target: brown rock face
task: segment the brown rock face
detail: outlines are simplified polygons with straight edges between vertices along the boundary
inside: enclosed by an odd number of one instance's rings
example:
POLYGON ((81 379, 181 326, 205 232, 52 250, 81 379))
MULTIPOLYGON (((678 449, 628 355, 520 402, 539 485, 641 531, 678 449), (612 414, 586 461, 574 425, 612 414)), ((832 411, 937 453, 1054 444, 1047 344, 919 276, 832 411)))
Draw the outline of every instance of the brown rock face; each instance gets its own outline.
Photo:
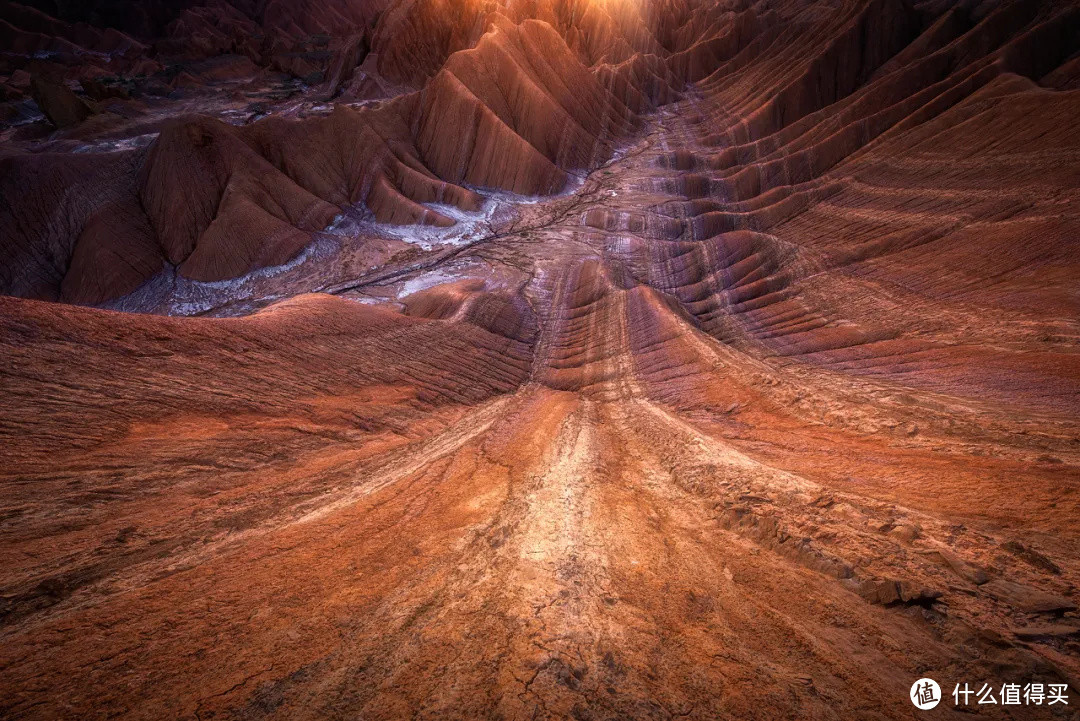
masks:
MULTIPOLYGON (((187 90, 153 100, 107 96, 114 109, 66 131, 5 130, 0 163, 0 290, 0 340, 0 717, 183 719, 912 719, 911 683, 926 676, 942 684, 941 718, 1068 719, 1080 697, 1080 27, 1080 10, 1067 3, 752 2, 399 0, 386 5, 279 2, 146 5, 223 67, 249 67, 257 79, 193 70, 187 90), (1060 684, 1071 705, 955 705, 951 691, 961 685, 1060 684), (263 51, 287 55, 296 44, 324 47, 329 76, 309 87, 265 75, 263 51), (252 27, 277 37, 239 48, 252 27)), ((81 17, 50 27, 35 15, 42 38, 70 36, 81 17)))
POLYGON ((56 127, 61 128, 77 125, 95 112, 89 103, 78 97, 70 89, 63 85, 35 75, 31 80, 30 89, 32 97, 49 121, 56 127))

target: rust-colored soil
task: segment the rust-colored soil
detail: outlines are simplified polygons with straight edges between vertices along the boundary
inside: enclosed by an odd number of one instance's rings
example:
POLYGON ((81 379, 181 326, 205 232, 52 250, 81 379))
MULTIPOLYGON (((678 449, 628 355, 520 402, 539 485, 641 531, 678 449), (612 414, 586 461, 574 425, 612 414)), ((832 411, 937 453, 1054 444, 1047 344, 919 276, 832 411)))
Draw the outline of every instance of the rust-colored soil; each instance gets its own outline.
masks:
POLYGON ((103 154, 11 149, 0 185, 4 291, 32 298, 0 297, 0 717, 16 719, 912 719, 911 682, 932 676, 947 696, 926 718, 969 718, 951 704, 954 684, 1067 683, 1071 705, 979 708, 980 718, 1071 719, 1080 700, 1080 95, 1076 7, 1050 2, 950 7, 900 2, 710 4, 593 2, 488 4, 399 2, 362 36, 385 51, 366 62, 356 38, 334 67, 409 88, 382 104, 232 126, 207 118, 170 121, 148 148, 103 154))

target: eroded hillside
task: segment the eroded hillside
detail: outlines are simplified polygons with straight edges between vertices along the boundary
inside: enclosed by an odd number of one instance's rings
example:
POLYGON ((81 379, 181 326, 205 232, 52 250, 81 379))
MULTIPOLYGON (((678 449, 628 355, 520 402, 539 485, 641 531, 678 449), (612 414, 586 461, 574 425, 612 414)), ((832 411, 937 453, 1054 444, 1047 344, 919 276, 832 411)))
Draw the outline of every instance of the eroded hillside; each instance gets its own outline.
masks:
MULTIPOLYGON (((1080 313, 1080 10, 1067 3, 757 2, 404 0, 381 7, 342 0, 312 15, 307 4, 148 6, 171 18, 166 45, 133 39, 108 58, 121 73, 178 45, 196 59, 230 51, 260 73, 246 92, 268 93, 275 53, 220 38, 225 16, 263 28, 266 48, 328 31, 325 75, 239 123, 218 79, 194 76, 188 94, 129 100, 62 130, 9 129, 0 163, 0 291, 0 334, 0 640, 0 710, 9 718, 254 718, 909 719, 912 681, 1067 683, 1078 702, 1080 313)), ((105 42, 88 27, 20 13, 39 42, 105 42)), ((980 712, 994 718, 1068 718, 1069 709, 997 706, 980 712)), ((72 79, 88 65, 58 60, 72 79)))

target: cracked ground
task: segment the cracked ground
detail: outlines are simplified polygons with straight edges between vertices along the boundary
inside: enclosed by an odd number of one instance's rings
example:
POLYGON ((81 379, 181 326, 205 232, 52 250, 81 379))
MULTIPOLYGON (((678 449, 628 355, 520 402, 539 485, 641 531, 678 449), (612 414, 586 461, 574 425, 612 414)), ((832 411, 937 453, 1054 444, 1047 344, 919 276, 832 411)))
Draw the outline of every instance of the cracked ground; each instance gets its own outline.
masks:
MULTIPOLYGON (((694 171, 709 131, 707 94, 692 93, 651 115, 617 155, 561 197, 515 205, 473 242, 395 261, 350 279, 316 259, 242 317, 181 319, 3 300, 4 432, 19 431, 3 462, 0 705, 5 718, 132 718, 909 719, 908 688, 921 675, 951 682, 1034 678, 1075 684, 1079 672, 1074 594, 1080 568, 1077 540, 1076 318, 1009 306, 986 277, 957 278, 928 248, 946 242, 953 204, 969 200, 1015 207, 1015 199, 972 189, 900 221, 938 232, 938 240, 852 248, 899 221, 889 199, 918 192, 905 179, 935 163, 977 176, 947 136, 886 167, 861 157, 806 189, 818 205, 764 232, 725 229, 708 171, 694 171)), ((983 222, 983 232, 1008 233, 1040 223, 1039 204, 983 222)), ((1028 719, 1034 710, 997 708, 991 715, 1028 719)))

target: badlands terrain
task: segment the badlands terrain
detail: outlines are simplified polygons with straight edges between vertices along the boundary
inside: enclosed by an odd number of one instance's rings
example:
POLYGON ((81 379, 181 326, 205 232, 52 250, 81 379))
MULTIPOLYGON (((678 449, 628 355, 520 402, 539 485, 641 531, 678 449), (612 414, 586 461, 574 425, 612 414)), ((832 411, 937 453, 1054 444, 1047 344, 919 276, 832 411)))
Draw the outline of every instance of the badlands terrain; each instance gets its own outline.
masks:
POLYGON ((7 719, 796 719, 1079 718, 1080 684, 1080 6, 1053 0, 237 0, 0 4, 0 717, 7 719), (1070 705, 954 705, 954 685, 1066 684, 1070 705), (917 711, 907 693, 919 677, 936 678, 945 698, 935 711, 917 711))

